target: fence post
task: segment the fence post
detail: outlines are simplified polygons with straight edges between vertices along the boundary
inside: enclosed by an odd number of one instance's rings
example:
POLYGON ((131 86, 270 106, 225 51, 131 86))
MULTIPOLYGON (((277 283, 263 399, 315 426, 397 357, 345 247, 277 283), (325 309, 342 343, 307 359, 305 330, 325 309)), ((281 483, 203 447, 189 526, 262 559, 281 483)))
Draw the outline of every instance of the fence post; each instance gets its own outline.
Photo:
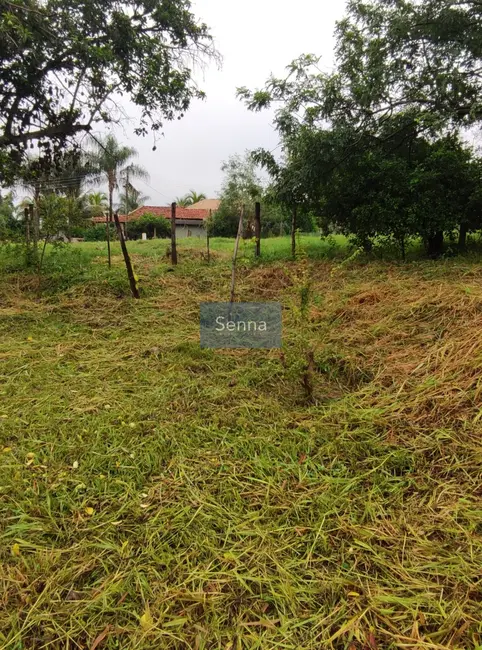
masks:
POLYGON ((255 227, 256 249, 256 254, 255 252, 256 257, 260 257, 261 253, 260 245, 261 235, 261 206, 260 202, 256 202, 255 207, 255 227))
POLYGON ((297 218, 297 206, 298 205, 294 204, 292 213, 291 232, 291 251, 293 260, 296 259, 296 240, 297 218))
POLYGON ((210 262, 210 241, 209 228, 212 216, 212 211, 210 208, 209 213, 209 219, 208 224, 206 229, 207 239, 207 259, 208 265, 210 262))
POLYGON ((243 223, 245 208, 243 204, 241 211, 239 220, 238 229, 234 250, 232 264, 232 277, 231 282, 230 303, 234 303, 235 293, 236 268, 237 254, 238 254, 239 242, 242 235, 243 229, 243 223))
POLYGON ((171 205, 171 261, 172 265, 177 265, 178 261, 177 255, 176 240, 176 211, 177 205, 175 201, 171 205))
POLYGON ((117 210, 114 214, 114 219, 125 263, 129 281, 132 294, 135 299, 139 299, 140 297, 132 265, 128 251, 125 242, 123 231, 119 220, 117 210))

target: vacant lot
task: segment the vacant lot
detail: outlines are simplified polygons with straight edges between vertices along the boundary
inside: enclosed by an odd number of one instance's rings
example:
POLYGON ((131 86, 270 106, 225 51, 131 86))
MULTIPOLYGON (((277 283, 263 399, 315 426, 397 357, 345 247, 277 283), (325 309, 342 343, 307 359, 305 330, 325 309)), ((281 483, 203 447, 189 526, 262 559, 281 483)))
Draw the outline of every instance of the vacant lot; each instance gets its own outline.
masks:
MULTIPOLYGON (((238 299, 282 302, 284 310, 284 351, 212 351, 199 348, 198 311, 200 301, 223 300, 229 296, 229 245, 217 245, 209 267, 197 248, 181 249, 180 265, 172 271, 166 257, 166 241, 131 244, 144 298, 131 301, 117 247, 111 273, 106 268, 103 244, 78 245, 50 255, 43 280, 13 271, 0 279, 0 647, 12 650, 48 649, 316 649, 383 650, 391 648, 480 650, 482 643, 482 416, 482 266, 470 261, 402 264, 346 262, 310 259, 308 242, 299 261, 240 262, 238 299)), ((289 239, 272 245, 272 259, 289 249, 289 239)))

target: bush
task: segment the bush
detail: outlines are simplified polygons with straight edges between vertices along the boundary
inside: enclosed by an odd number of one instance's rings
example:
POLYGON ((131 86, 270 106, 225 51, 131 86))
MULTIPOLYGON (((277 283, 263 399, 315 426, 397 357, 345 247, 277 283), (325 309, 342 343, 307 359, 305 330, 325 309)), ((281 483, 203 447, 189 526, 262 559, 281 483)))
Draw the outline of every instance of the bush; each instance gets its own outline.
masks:
MULTIPOLYGON (((83 237, 87 241, 93 242, 94 241, 106 241, 106 224, 99 224, 83 229, 79 229, 75 231, 83 234, 74 234, 71 236, 79 237, 83 237)), ((109 224, 110 232, 110 239, 113 240, 117 238, 116 228, 114 224, 109 224)))
POLYGON ((146 213, 138 220, 127 223, 127 231, 129 239, 140 239, 143 233, 147 234, 148 239, 157 238, 169 238, 171 235, 171 226, 170 221, 163 217, 157 217, 150 213, 146 213))

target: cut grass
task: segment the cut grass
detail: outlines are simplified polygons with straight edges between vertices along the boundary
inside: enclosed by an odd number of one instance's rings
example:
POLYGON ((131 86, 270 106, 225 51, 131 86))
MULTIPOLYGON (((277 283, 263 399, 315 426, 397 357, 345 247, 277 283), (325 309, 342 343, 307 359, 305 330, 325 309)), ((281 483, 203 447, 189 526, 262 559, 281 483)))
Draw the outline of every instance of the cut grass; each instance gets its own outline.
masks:
MULTIPOLYGON (((229 294, 229 250, 220 248, 209 268, 193 248, 181 250, 182 264, 170 273, 162 242, 130 244, 145 297, 139 303, 130 300, 121 260, 118 256, 110 274, 101 263, 84 263, 81 280, 65 288, 57 283, 39 299, 33 281, 24 275, 4 277, 0 290, 1 383, 0 436, 1 491, 0 496, 1 573, 0 646, 9 650, 94 648, 151 649, 345 648, 476 649, 481 646, 482 554, 480 367, 482 360, 482 270, 468 261, 442 263, 347 265, 308 260, 256 266, 240 261, 238 296, 244 300, 280 300, 284 307, 284 351, 212 351, 199 348, 198 311, 201 300, 225 300, 229 294), (302 385, 306 350, 314 351, 316 368, 313 398, 308 400, 302 385), (304 316, 299 300, 309 292, 310 298, 304 316)), ((92 262, 96 245, 85 245, 92 262)))

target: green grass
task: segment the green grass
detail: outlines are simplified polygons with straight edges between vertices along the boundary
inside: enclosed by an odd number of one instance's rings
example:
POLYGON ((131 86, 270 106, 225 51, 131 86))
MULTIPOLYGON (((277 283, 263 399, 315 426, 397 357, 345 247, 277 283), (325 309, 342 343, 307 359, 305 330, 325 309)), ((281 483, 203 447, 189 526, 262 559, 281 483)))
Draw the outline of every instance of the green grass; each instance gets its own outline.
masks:
POLYGON ((82 244, 61 250, 48 260, 39 293, 36 279, 19 271, 0 278, 0 647, 10 650, 53 649, 316 649, 383 650, 392 648, 481 650, 482 634, 481 382, 482 272, 478 263, 466 260, 407 264, 335 262, 304 253, 301 262, 275 261, 289 249, 289 239, 262 242, 269 263, 254 264, 249 250, 242 251, 239 269, 238 299, 281 301, 284 308, 284 351, 212 351, 199 348, 198 316, 199 302, 228 299, 232 241, 213 241, 214 258, 209 267, 193 241, 180 244, 180 264, 173 272, 166 261, 167 242, 130 242, 143 296, 137 303, 130 298, 117 244, 112 271, 107 271, 104 244, 82 244), (306 390, 307 352, 313 351, 312 392, 306 390), (302 296, 309 294, 307 310, 300 309, 302 296))

